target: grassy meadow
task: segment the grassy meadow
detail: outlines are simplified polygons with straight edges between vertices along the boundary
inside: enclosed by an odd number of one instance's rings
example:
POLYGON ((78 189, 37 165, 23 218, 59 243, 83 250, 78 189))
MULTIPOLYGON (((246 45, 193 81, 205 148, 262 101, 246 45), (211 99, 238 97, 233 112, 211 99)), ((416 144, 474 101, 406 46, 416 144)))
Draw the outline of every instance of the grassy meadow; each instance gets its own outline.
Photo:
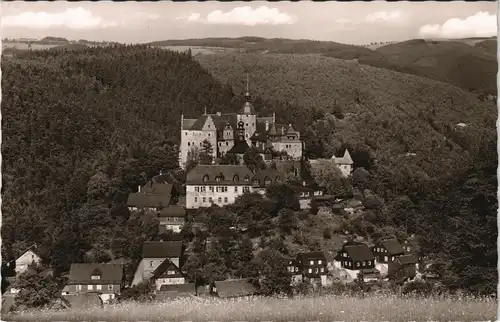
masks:
POLYGON ((497 301, 493 299, 455 298, 429 298, 421 299, 379 295, 359 298, 340 296, 330 296, 308 297, 290 299, 280 298, 264 298, 260 297, 232 299, 225 300, 204 298, 180 299, 172 302, 143 304, 135 303, 123 303, 103 308, 68 310, 58 311, 40 311, 22 312, 15 315, 2 317, 10 321, 147 321, 392 321, 491 321, 496 320, 497 301))

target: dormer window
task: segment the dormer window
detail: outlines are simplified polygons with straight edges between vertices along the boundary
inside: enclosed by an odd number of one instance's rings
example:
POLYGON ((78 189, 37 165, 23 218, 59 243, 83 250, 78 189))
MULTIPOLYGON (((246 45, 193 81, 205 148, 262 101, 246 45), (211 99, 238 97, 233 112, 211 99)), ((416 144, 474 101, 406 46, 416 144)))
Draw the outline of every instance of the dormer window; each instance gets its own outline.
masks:
POLYGON ((253 185, 258 186, 259 185, 259 181, 257 180, 253 180, 253 185))
POLYGON ((207 175, 206 174, 203 178, 203 181, 206 182, 209 180, 209 176, 207 175))
POLYGON ((269 177, 265 177, 264 180, 265 184, 267 185, 272 183, 272 182, 269 177))
POLYGON ((244 181, 249 181, 250 179, 248 175, 244 177, 244 181))
POLYGON ((236 174, 233 178, 234 183, 235 182, 238 182, 239 180, 238 174, 237 176, 236 174))
POLYGON ((216 177, 216 181, 218 182, 222 179, 220 177, 216 177))
POLYGON ((91 275, 91 280, 100 280, 102 274, 100 270, 96 268, 97 269, 94 269, 91 275))

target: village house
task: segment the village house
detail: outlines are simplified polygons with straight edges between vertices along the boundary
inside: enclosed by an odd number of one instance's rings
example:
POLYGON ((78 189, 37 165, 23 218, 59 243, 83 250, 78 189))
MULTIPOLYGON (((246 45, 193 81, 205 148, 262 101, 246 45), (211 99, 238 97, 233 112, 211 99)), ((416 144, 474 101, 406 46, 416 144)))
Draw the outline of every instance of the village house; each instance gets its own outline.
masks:
POLYGON ((302 276, 302 281, 312 284, 314 286, 318 285, 321 286, 326 286, 327 282, 328 268, 328 264, 324 253, 320 251, 316 251, 312 252, 305 252, 297 254, 296 258, 295 263, 298 269, 302 276))
POLYGON ((247 151, 249 146, 253 146, 264 152, 265 148, 272 147, 276 151, 284 151, 293 158, 298 160, 302 159, 303 144, 300 139, 300 133, 294 130, 290 123, 287 127, 276 123, 275 115, 262 118, 258 116, 251 102, 251 98, 248 89, 248 77, 247 79, 247 91, 245 95, 245 102, 238 113, 223 113, 207 114, 206 108, 203 115, 194 119, 185 118, 181 114, 181 140, 179 156, 179 163, 181 168, 185 168, 189 153, 199 153, 204 141, 209 141, 213 149, 212 154, 213 159, 223 156, 229 152, 240 156, 247 151))
POLYGON ((307 182, 306 180, 293 180, 289 182, 291 187, 296 194, 296 195, 299 200, 300 205, 300 209, 307 209, 311 208, 311 203, 312 199, 323 196, 324 190, 315 183, 316 182, 311 181, 307 182))
POLYGON ((393 261, 394 261, 397 256, 404 255, 405 251, 401 244, 400 244, 396 238, 392 238, 390 239, 385 239, 378 242, 372 249, 372 251, 375 257, 376 263, 376 268, 380 271, 382 275, 386 275, 388 271, 388 264, 393 261))
POLYGON ((142 259, 137 268, 133 279, 132 286, 138 285, 140 283, 148 280, 153 276, 153 272, 167 259, 179 267, 183 249, 182 241, 152 241, 143 243, 142 255, 142 259))
POLYGON ((203 207, 209 207, 213 204, 222 206, 234 203, 236 198, 242 195, 246 192, 252 192, 252 180, 253 174, 248 167, 241 165, 198 165, 187 174, 186 185, 186 209, 193 209, 203 207))
POLYGON ((154 183, 150 181, 143 186, 138 186, 138 193, 130 193, 127 200, 127 206, 130 211, 147 210, 156 212, 167 206, 171 204, 171 199, 172 185, 163 183, 154 183))
POLYGON ((161 233, 167 230, 178 233, 181 231, 182 227, 185 222, 186 218, 186 208, 179 206, 168 206, 168 207, 161 209, 158 215, 159 223, 159 232, 161 233))
POLYGON ((416 268, 417 260, 414 255, 410 254, 406 254, 404 255, 400 255, 396 257, 393 261, 389 262, 388 267, 388 275, 389 279, 396 281, 397 283, 401 283, 408 280, 411 280, 416 277, 416 272, 417 274, 416 268))
POLYGON ((34 250, 30 249, 28 249, 20 256, 16 259, 15 264, 15 268, 16 276, 18 276, 23 273, 27 270, 29 265, 41 263, 41 258, 34 250))
POLYGON ((362 273, 363 276, 366 281, 379 279, 379 272, 375 267, 375 259, 374 255, 367 244, 356 242, 346 242, 338 253, 334 260, 334 267, 339 270, 340 270, 349 275, 349 279, 353 280, 357 278, 358 274, 362 273))
POLYGON ((290 258, 286 257, 285 259, 287 262, 287 271, 288 273, 291 277, 291 284, 292 286, 300 284, 303 280, 302 272, 299 268, 299 266, 296 260, 296 258, 290 258))
POLYGON ((155 290, 159 290, 164 285, 170 285, 185 284, 185 276, 178 266, 168 259, 166 259, 153 271, 151 281, 155 285, 155 290))
MULTIPOLYGON (((421 262, 423 259, 422 252, 421 254, 420 246, 418 238, 414 235, 413 235, 408 238, 408 239, 404 240, 402 246, 406 253, 414 255, 417 259, 418 262, 421 262)), ((419 264, 417 264, 417 269, 419 268, 419 264)))
POLYGON ((79 263, 71 264, 68 282, 62 291, 62 296, 93 293, 98 294, 101 299, 105 303, 113 299, 118 295, 119 295, 124 286, 124 266, 120 264, 79 263))
POLYGON ((330 161, 338 167, 338 168, 341 172, 343 177, 347 178, 347 177, 351 176, 353 169, 353 165, 354 163, 348 150, 346 149, 342 157, 336 157, 335 154, 329 159, 322 159, 324 158, 316 159, 310 159, 309 161, 311 165, 312 166, 313 166, 319 162, 324 161, 330 161))
POLYGON ((220 298, 230 298, 250 296, 256 295, 258 292, 257 288, 247 279, 233 279, 235 280, 215 281, 211 287, 211 294, 220 298))

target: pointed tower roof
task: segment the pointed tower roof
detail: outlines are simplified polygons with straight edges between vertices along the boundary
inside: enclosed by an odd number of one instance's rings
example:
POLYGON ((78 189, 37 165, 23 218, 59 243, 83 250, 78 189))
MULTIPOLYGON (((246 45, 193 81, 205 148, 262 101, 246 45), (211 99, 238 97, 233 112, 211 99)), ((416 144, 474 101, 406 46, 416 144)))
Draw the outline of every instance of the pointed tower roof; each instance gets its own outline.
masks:
POLYGON ((249 76, 247 72, 247 79, 245 97, 245 102, 239 114, 255 115, 255 109, 251 103, 251 97, 249 91, 249 76))
POLYGON ((335 155, 332 157, 335 161, 336 164, 342 164, 349 165, 353 164, 353 161, 348 150, 346 149, 343 156, 338 158, 339 157, 335 157, 335 155))
POLYGON ((277 136, 278 134, 276 127, 276 124, 274 123, 272 123, 269 129, 268 134, 270 136, 277 136))

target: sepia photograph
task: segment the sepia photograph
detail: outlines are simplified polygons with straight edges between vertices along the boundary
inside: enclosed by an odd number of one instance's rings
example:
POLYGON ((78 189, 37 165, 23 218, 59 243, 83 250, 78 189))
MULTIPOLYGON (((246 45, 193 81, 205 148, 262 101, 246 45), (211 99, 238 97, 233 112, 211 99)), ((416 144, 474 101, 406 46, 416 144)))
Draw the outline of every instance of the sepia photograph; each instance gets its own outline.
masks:
POLYGON ((493 1, 461 2, 429 2, 197 1, 118 2, 14 1, 1 3, 1 321, 338 322, 497 321, 498 256, 497 119, 497 3, 493 1))

